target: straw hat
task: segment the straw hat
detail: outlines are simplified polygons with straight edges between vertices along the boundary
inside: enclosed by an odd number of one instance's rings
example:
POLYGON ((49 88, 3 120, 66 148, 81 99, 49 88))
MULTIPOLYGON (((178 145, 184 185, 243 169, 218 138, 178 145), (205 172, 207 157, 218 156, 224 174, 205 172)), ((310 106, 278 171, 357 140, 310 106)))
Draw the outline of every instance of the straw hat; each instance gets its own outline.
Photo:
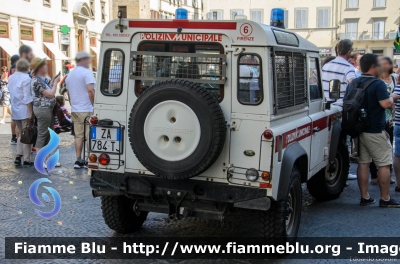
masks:
POLYGON ((38 69, 45 64, 46 64, 46 58, 40 58, 36 57, 31 61, 30 66, 30 67, 34 73, 35 71, 36 73, 37 69, 38 69))

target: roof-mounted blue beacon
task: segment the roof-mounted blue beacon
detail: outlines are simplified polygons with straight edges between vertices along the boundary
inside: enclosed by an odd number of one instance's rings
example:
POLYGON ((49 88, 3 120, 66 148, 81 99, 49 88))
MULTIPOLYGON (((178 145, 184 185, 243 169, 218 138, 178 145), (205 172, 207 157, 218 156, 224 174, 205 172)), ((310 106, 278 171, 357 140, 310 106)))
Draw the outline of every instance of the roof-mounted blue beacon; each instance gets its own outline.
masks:
POLYGON ((180 20, 188 20, 188 11, 186 9, 182 8, 177 8, 179 9, 176 9, 175 15, 175 19, 180 20))
POLYGON ((278 8, 273 8, 271 11, 271 17, 270 26, 276 27, 284 29, 285 28, 284 24, 285 16, 284 17, 285 12, 284 9, 278 8))

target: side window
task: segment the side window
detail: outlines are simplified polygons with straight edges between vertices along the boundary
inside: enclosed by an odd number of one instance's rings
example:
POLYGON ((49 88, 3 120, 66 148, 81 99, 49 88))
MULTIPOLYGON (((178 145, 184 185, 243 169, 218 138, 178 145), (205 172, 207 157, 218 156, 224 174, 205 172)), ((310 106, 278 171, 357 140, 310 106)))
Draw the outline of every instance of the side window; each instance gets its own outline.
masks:
POLYGON ((307 71, 307 57, 303 53, 287 51, 277 51, 272 53, 271 57, 273 65, 271 66, 274 71, 273 81, 275 92, 275 112, 276 114, 287 112, 294 108, 301 108, 307 106, 308 100, 307 71))
POLYGON ((320 81, 319 60, 316 58, 310 58, 309 63, 309 68, 308 72, 309 76, 308 80, 310 92, 310 99, 311 101, 319 99, 322 99, 322 90, 320 81))
POLYGON ((262 77, 261 59, 259 55, 253 54, 244 54, 239 57, 238 74, 238 101, 243 104, 256 105, 260 104, 263 100, 262 77))
POLYGON ((124 60, 124 53, 120 50, 107 50, 104 55, 104 60, 102 73, 101 84, 101 90, 102 94, 109 96, 117 96, 121 94, 123 85, 124 60))

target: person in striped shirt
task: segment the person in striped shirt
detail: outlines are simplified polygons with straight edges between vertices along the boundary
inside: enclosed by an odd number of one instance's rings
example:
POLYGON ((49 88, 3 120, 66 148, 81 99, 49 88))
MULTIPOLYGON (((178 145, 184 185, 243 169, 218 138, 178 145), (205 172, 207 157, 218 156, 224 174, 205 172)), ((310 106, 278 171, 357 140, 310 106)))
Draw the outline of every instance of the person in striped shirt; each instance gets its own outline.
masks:
MULTIPOLYGON (((329 101, 329 84, 331 80, 336 79, 341 80, 341 88, 340 99, 336 101, 335 105, 342 105, 344 95, 346 91, 347 86, 355 77, 355 68, 352 64, 348 62, 351 57, 351 54, 353 50, 353 42, 347 39, 343 39, 336 45, 335 49, 337 57, 325 64, 322 68, 322 78, 325 97, 329 101)), ((357 179, 357 176, 353 174, 349 174, 348 177, 349 180, 353 180, 357 179)))
MULTIPOLYGON (((394 139, 395 137, 394 144, 394 160, 393 165, 396 178, 396 185, 395 190, 396 192, 400 192, 400 100, 396 102, 395 106, 394 127, 394 139)), ((399 95, 400 95, 400 83, 398 83, 395 87, 393 93, 399 95)))
POLYGON ((329 84, 331 80, 336 79, 341 80, 341 91, 340 98, 335 104, 342 105, 344 95, 348 84, 355 78, 355 69, 353 65, 347 61, 351 58, 351 54, 353 50, 353 42, 348 39, 344 39, 339 42, 336 47, 337 57, 333 60, 325 64, 322 68, 322 78, 325 96, 328 101, 329 99, 329 84))

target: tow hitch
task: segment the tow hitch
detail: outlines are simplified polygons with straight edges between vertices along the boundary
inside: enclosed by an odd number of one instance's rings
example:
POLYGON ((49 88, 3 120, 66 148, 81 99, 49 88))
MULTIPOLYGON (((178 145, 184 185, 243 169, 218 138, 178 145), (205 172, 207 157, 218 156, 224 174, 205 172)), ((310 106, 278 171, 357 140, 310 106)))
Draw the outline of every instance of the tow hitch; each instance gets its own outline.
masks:
POLYGON ((181 193, 183 192, 177 192, 176 197, 177 195, 177 199, 171 196, 171 191, 167 191, 167 193, 164 192, 164 196, 166 199, 168 203, 169 208, 168 217, 166 220, 168 222, 172 220, 179 220, 180 213, 181 214, 185 217, 186 217, 190 216, 191 212, 192 211, 186 208, 180 208, 181 205, 183 201, 187 194, 187 192, 181 193))

